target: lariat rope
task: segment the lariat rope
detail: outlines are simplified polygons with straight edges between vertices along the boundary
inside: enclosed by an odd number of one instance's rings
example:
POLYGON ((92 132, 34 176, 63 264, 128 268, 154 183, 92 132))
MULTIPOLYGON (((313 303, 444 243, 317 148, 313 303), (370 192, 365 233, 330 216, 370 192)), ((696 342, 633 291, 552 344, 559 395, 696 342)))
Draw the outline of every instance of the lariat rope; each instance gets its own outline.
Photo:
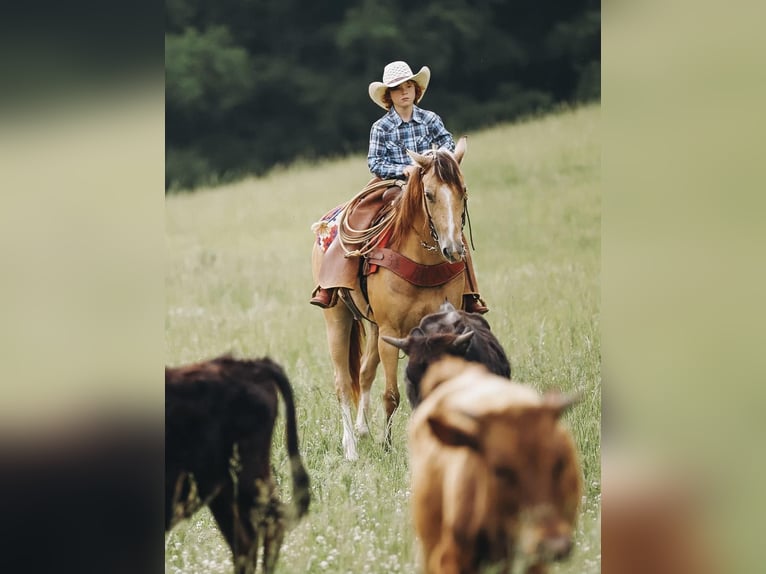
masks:
POLYGON ((403 186, 402 180, 389 179, 372 183, 368 185, 349 201, 343 208, 339 218, 338 233, 338 238, 340 245, 347 257, 364 257, 374 249, 376 244, 375 239, 380 237, 391 228, 396 214, 396 210, 390 210, 376 223, 367 229, 359 230, 353 228, 348 221, 349 216, 357 205, 373 192, 396 185, 403 186), (361 244, 360 249, 348 249, 346 244, 361 244))

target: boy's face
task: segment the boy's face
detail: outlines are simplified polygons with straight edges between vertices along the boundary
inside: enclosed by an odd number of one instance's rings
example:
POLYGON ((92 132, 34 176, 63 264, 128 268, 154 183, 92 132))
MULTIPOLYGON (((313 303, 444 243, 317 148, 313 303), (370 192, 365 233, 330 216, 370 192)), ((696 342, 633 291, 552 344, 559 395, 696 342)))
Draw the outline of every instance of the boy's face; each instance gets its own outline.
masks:
POLYGON ((416 95, 415 84, 414 82, 410 80, 390 89, 390 97, 395 107, 406 107, 414 105, 415 95, 416 95))

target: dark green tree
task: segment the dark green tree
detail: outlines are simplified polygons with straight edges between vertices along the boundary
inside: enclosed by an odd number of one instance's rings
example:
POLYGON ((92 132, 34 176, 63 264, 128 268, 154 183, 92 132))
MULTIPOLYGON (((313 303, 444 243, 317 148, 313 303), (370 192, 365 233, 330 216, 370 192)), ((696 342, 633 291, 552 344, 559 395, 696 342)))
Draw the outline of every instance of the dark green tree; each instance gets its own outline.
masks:
POLYGON ((325 3, 306 0, 166 0, 166 186, 170 189, 188 189, 200 184, 226 181, 299 158, 317 158, 365 151, 371 123, 383 112, 367 98, 367 84, 380 78, 385 63, 402 58, 416 69, 425 64, 432 69, 433 77, 424 106, 439 113, 453 132, 469 130, 547 110, 558 103, 586 101, 600 98, 600 4, 589 0, 540 0, 532 4, 497 0, 425 0, 415 4, 401 0, 341 0, 325 3))

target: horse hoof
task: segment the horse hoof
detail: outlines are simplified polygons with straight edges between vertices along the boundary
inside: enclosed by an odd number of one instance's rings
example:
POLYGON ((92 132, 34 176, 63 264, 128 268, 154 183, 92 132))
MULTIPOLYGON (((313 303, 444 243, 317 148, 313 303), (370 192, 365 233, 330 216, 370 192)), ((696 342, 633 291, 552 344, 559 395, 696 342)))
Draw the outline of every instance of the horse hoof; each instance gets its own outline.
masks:
POLYGON ((348 461, 352 462, 358 460, 358 454, 355 452, 346 452, 344 458, 348 461))
POLYGON ((344 458, 348 461, 354 461, 358 459, 358 453, 356 443, 344 444, 344 458))

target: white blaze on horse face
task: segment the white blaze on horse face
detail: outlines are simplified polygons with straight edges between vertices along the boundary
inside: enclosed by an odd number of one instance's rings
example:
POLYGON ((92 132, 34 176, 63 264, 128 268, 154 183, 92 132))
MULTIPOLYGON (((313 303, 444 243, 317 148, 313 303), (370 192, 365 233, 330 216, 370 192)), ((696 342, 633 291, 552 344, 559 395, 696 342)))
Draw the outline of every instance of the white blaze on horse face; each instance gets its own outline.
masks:
POLYGON ((461 218, 456 216, 456 210, 454 194, 450 187, 444 183, 437 191, 439 202, 443 202, 443 207, 441 211, 445 216, 443 219, 444 229, 437 230, 439 238, 439 246, 442 253, 447 259, 453 262, 462 259, 464 254, 461 233, 461 218))

